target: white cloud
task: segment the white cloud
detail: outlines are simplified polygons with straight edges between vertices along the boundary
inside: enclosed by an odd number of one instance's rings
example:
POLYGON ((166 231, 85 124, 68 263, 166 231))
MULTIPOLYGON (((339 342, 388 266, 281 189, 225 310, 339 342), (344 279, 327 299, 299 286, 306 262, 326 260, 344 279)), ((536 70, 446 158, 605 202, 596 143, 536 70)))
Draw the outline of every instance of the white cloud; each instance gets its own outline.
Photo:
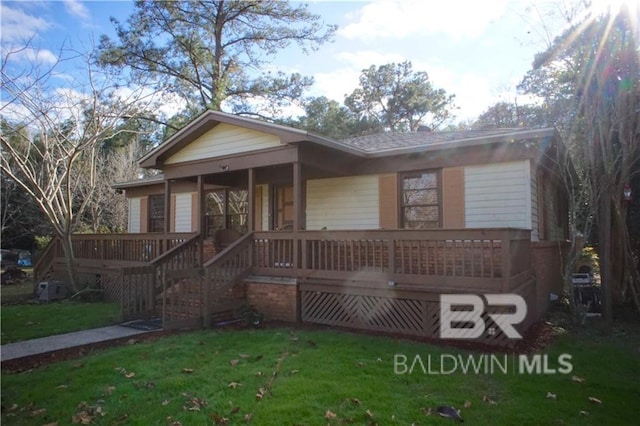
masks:
POLYGON ((405 61, 407 59, 400 54, 392 53, 384 53, 373 51, 360 51, 358 52, 342 52, 336 55, 337 58, 345 62, 358 68, 358 70, 368 69, 372 65, 378 66, 388 64, 393 62, 398 63, 405 61))
POLYGON ((1 24, 2 28, 1 35, 2 44, 4 45, 18 42, 22 43, 34 37, 37 33, 45 31, 52 27, 52 23, 42 18, 30 15, 19 9, 15 9, 10 7, 3 3, 0 7, 1 24))
POLYGON ((90 20, 90 14, 88 9, 82 2, 75 0, 65 0, 64 2, 67 13, 73 16, 77 17, 86 22, 90 20))
POLYGON ((446 0, 437 2, 420 0, 379 0, 367 4, 355 13, 349 14, 346 18, 352 21, 337 32, 348 39, 359 39, 370 40, 378 38, 392 38, 401 39, 410 35, 443 34, 458 38, 471 38, 480 35, 491 22, 498 19, 506 12, 507 0, 493 0, 489 1, 471 0, 446 0))
POLYGON ((311 91, 314 96, 324 96, 343 104, 345 95, 351 94, 359 85, 359 79, 360 71, 352 68, 342 68, 328 73, 317 73, 313 75, 315 83, 311 91))
POLYGON ((58 57, 52 51, 45 49, 35 49, 26 47, 24 48, 17 48, 12 51, 14 52, 6 52, 3 47, 3 55, 7 54, 7 60, 13 62, 27 62, 35 65, 42 64, 54 64, 58 61, 58 57))

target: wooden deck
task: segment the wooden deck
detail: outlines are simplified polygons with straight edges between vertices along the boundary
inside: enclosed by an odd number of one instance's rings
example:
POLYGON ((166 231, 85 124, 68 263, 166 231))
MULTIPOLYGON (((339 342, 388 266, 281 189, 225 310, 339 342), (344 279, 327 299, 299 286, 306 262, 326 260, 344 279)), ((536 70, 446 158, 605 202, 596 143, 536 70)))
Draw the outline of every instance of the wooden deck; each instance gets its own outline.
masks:
MULTIPOLYGON (((300 321, 433 337, 438 325, 437 299, 440 293, 515 293, 534 298, 532 281, 530 231, 506 228, 501 229, 329 231, 286 231, 254 232, 246 235, 210 259, 203 259, 203 239, 197 234, 150 234, 76 235, 73 241, 78 266, 81 270, 105 276, 102 280, 118 290, 116 296, 122 305, 123 319, 163 315, 166 323, 184 324, 189 323, 209 324, 212 310, 223 294, 249 274, 298 279, 301 305, 300 321)), ((55 240, 35 265, 39 277, 63 264, 61 249, 55 240)), ((527 317, 524 328, 533 320, 527 317)))

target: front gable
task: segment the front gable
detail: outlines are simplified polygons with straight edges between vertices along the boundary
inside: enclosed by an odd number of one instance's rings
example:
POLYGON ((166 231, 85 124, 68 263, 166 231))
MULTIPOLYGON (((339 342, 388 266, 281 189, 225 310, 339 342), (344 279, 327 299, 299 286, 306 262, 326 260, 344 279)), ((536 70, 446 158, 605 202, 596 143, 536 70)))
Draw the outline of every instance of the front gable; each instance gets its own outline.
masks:
POLYGON ((280 139, 278 136, 226 123, 220 123, 166 159, 163 164, 173 164, 197 160, 207 159, 269 148, 277 147, 281 145, 280 139))

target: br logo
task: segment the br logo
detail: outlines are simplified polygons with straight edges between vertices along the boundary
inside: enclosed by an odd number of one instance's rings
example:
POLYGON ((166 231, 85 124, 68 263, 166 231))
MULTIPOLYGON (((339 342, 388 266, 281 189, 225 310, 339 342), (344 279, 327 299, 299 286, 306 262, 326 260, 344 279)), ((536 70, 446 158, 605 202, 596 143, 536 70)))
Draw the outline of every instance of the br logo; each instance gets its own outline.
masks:
MULTIPOLYGON (((510 340, 523 338, 513 326, 523 321, 527 313, 527 306, 525 301, 521 296, 514 294, 485 294, 484 299, 480 296, 472 294, 442 294, 440 298, 440 337, 448 339, 474 339, 482 336, 485 331, 485 323, 481 315, 485 312, 486 306, 498 306, 515 307, 515 311, 511 313, 486 313, 510 340)), ((495 330, 489 329, 490 334, 495 334, 495 330)))

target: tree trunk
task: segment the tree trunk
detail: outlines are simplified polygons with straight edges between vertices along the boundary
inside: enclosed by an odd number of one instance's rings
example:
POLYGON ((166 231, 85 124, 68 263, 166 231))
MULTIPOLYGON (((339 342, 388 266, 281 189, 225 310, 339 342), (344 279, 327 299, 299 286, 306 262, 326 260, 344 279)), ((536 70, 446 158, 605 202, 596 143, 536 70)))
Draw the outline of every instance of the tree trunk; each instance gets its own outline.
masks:
POLYGON ((599 251, 601 283, 601 287, 603 302, 603 316, 606 324, 610 324, 612 320, 612 276, 611 257, 612 253, 611 246, 611 197, 605 195, 600 197, 599 206, 599 227, 598 231, 599 235, 599 251))
POLYGON ((66 263, 69 281, 69 284, 74 293, 80 291, 79 285, 79 281, 77 269, 75 261, 75 255, 73 249, 72 243, 71 234, 66 235, 59 235, 66 263))

